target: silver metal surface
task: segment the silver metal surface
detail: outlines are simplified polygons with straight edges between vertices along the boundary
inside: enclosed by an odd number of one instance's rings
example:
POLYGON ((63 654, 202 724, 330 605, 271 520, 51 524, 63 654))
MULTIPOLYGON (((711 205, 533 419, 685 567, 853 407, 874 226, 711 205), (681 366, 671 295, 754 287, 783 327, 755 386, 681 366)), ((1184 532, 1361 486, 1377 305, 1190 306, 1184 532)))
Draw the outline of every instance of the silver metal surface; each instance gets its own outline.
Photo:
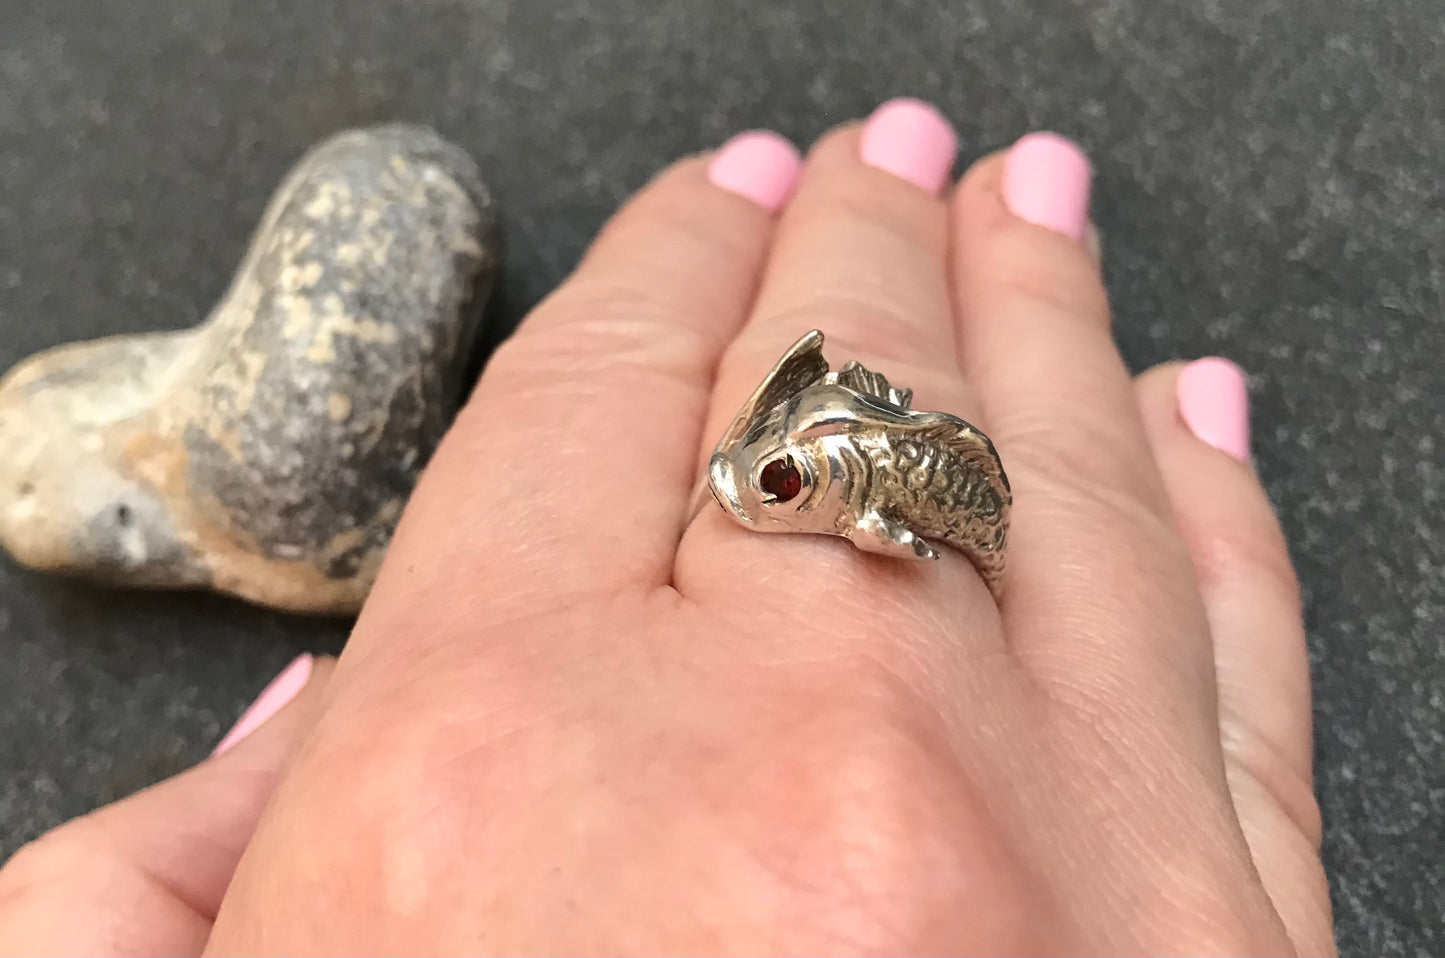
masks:
POLYGON ((699 509, 708 491, 734 520, 754 531, 842 535, 864 551, 911 559, 938 558, 930 539, 954 547, 969 558, 992 590, 1002 574, 1011 500, 1009 484, 991 441, 971 424, 951 414, 911 410, 912 391, 891 386, 885 378, 852 361, 833 373, 822 355, 823 333, 814 329, 790 348, 750 398, 718 443, 699 491, 699 509))

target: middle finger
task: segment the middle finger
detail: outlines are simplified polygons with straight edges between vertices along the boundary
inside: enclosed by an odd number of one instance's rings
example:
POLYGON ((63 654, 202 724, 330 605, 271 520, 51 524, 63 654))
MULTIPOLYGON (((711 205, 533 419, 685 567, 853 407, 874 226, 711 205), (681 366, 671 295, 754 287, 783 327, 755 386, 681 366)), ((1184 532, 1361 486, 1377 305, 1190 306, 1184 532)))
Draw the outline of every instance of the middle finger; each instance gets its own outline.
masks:
MULTIPOLYGON (((891 384, 915 389, 914 408, 941 410, 973 420, 975 406, 958 368, 947 281, 947 207, 938 195, 948 180, 956 150, 956 133, 934 108, 914 100, 896 100, 882 105, 864 125, 850 124, 827 134, 811 151, 798 190, 779 223, 770 260, 750 320, 725 354, 712 402, 701 462, 772 365, 804 333, 817 327, 826 335, 825 353, 834 368, 852 359, 887 377, 891 384)), ((962 556, 944 548, 941 563, 897 564, 863 559, 850 544, 831 537, 751 535, 710 504, 688 530, 679 550, 674 582, 688 595, 729 589, 751 568, 766 579, 781 561, 822 563, 823 581, 852 584, 848 591, 861 597, 885 589, 895 602, 901 587, 914 599, 976 599, 971 590, 983 587, 962 556)))

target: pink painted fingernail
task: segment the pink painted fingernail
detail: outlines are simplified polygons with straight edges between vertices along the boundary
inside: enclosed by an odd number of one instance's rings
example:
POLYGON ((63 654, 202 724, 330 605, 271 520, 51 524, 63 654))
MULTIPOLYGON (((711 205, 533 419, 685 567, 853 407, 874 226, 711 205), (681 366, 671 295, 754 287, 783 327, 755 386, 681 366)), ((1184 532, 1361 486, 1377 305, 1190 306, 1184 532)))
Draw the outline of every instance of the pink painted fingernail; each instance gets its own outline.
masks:
POLYGON ((1053 133, 1031 133, 1017 141, 1006 156, 1001 189, 1006 206, 1019 218, 1080 240, 1088 221, 1091 166, 1083 151, 1070 140, 1053 133))
POLYGON ((296 696, 307 683, 313 670, 314 658, 309 654, 303 654, 294 660, 264 689, 212 752, 213 757, 227 751, 263 724, 296 696))
POLYGON ((886 102, 877 108, 865 124, 860 141, 860 157, 864 163, 892 174, 927 191, 937 193, 943 186, 951 172, 958 145, 957 136, 952 126, 936 108, 923 101, 910 98, 898 98, 886 102))
POLYGON ((1250 460, 1247 376, 1239 366, 1223 358, 1209 357, 1192 362, 1180 372, 1177 383, 1177 394, 1181 418, 1196 437, 1245 464, 1250 460))
POLYGON ((801 158, 797 149, 790 141, 776 133, 764 130, 753 130, 736 135, 717 151, 711 162, 708 173, 710 181, 716 186, 745 198, 774 213, 783 206, 796 186, 801 168, 801 158))

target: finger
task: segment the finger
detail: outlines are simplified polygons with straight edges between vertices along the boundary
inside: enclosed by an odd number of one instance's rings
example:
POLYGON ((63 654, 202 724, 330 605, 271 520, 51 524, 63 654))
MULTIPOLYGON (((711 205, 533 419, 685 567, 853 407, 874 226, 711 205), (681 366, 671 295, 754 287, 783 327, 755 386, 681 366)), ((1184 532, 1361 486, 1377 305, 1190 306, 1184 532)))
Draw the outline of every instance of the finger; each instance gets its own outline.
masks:
MULTIPOLYGON (((950 173, 957 138, 946 120, 929 105, 901 99, 882 105, 862 128, 850 124, 827 135, 811 151, 797 192, 784 214, 752 316, 724 358, 700 457, 702 461, 767 371, 801 335, 814 328, 824 331, 826 353, 835 366, 854 359, 899 385, 913 388, 915 408, 944 410, 971 419, 974 405, 958 368, 946 278, 947 210, 938 193, 950 173)), ((690 530, 679 556, 679 583, 700 592, 731 587, 712 573, 720 562, 730 567, 769 566, 769 559, 800 548, 832 556, 829 574, 848 575, 876 565, 838 539, 800 545, 796 538, 756 537, 730 523, 718 510, 708 510, 690 530)), ((960 555, 946 557, 947 576, 933 567, 910 576, 921 588, 945 589, 953 595, 980 587, 978 581, 959 589, 967 564, 960 555)))
POLYGON ((182 774, 58 828, 21 849, 0 871, 0 955, 146 954, 199 954, 240 856, 279 777, 312 722, 333 663, 306 656, 294 663, 265 691, 212 758, 182 774))
POLYGON ((1177 524, 1189 548, 1209 621, 1218 687, 1220 732, 1234 801, 1257 868, 1301 954, 1325 954, 1331 943, 1328 894, 1319 860, 1320 815, 1312 788, 1312 743, 1308 659, 1298 586, 1283 535, 1266 494, 1249 466, 1246 380, 1239 368, 1221 359, 1205 359, 1187 366, 1172 364, 1147 371, 1136 381, 1137 396, 1155 458, 1162 473, 1177 524))
POLYGON ((1053 135, 1035 135, 980 163, 967 174, 953 201, 953 283, 965 373, 979 393, 1014 494, 1008 570, 1003 585, 1003 608, 1017 652, 1053 690, 1095 690, 1124 680, 1158 694, 1148 707, 1188 694, 1202 701, 1212 688, 1206 633, 1187 557, 1169 520, 1166 496, 1145 436, 1128 373, 1111 336, 1108 302, 1096 263, 1083 240, 1088 222, 1089 163, 1075 146, 1053 135), (1058 622, 1077 622, 1083 609, 1099 627, 1059 629, 1058 622))
POLYGON ((680 161, 639 192, 608 224, 575 272, 494 355, 471 399, 426 472, 391 549, 418 576, 390 578, 399 589, 437 578, 420 573, 445 571, 446 582, 487 581, 496 614, 524 613, 534 593, 530 584, 545 581, 553 600, 565 600, 569 589, 615 592, 622 586, 666 584, 693 479, 692 451, 697 445, 716 360, 745 316, 772 233, 773 212, 790 190, 799 162, 791 145, 774 134, 752 133, 736 138, 712 157, 680 161))

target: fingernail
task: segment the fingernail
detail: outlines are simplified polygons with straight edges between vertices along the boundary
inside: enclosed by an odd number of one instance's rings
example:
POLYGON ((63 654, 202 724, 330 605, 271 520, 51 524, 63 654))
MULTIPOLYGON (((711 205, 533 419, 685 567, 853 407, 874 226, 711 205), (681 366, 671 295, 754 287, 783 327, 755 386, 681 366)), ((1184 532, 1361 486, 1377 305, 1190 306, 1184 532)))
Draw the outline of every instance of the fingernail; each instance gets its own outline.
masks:
POLYGON ((1209 357, 1192 362, 1181 371, 1177 381, 1177 392, 1180 414, 1186 425, 1196 437, 1246 464, 1250 458, 1247 378, 1242 369, 1234 363, 1220 357, 1209 357))
POLYGON ((1010 150, 1004 164, 1002 190, 1005 204, 1019 218, 1080 240, 1088 222, 1091 167, 1083 151, 1068 139, 1052 133, 1031 133, 1018 140, 1010 150))
POLYGON ((308 682, 314 665, 314 657, 309 654, 302 654, 288 665, 262 692, 215 748, 212 753, 213 758, 227 751, 263 724, 295 697, 308 682))
POLYGON ((865 124, 860 141, 860 157, 865 164, 881 169, 930 192, 937 193, 950 176, 959 141, 953 127, 935 107, 923 101, 910 98, 898 98, 886 102, 877 108, 865 124))
POLYGON ((709 179, 714 185, 745 198, 774 213, 786 202, 796 185, 801 167, 801 158, 796 147, 781 135, 765 130, 755 130, 737 134, 716 152, 709 167, 709 179))

